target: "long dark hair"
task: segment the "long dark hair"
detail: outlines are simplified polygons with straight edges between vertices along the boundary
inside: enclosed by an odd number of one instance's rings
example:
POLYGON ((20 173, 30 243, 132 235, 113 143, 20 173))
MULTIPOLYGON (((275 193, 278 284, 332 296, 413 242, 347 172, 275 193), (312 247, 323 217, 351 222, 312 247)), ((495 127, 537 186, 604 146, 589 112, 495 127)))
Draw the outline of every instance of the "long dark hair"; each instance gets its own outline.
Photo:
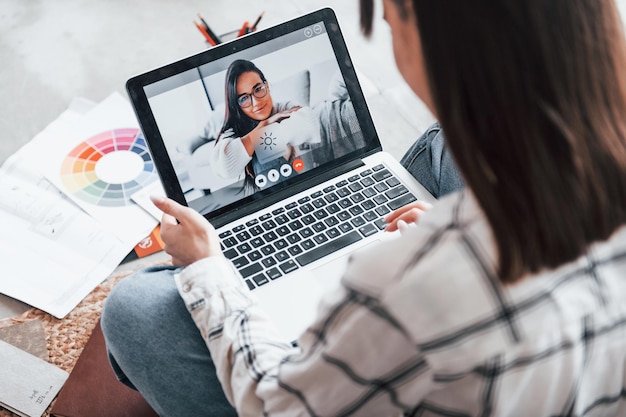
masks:
MULTIPOLYGON (((620 15, 613 0, 511 0, 491 1, 407 0, 415 13, 435 110, 457 164, 490 223, 499 251, 499 274, 502 282, 513 282, 528 273, 559 266, 582 255, 590 243, 607 239, 617 228, 626 223, 626 46, 620 15)), ((372 29, 372 0, 361 0, 361 23, 366 35, 372 29)))
MULTIPOLYGON (((216 141, 219 141, 223 133, 230 129, 232 129, 236 137, 241 137, 247 134, 257 126, 260 122, 249 117, 244 113, 238 104, 237 85, 237 80, 240 75, 247 72, 256 72, 264 83, 266 80, 264 73, 251 61, 239 59, 232 62, 228 68, 225 79, 225 100, 226 106, 224 122, 216 141)), ((254 182, 254 172, 252 160, 245 168, 244 185, 244 189, 255 190, 257 185, 254 182)))

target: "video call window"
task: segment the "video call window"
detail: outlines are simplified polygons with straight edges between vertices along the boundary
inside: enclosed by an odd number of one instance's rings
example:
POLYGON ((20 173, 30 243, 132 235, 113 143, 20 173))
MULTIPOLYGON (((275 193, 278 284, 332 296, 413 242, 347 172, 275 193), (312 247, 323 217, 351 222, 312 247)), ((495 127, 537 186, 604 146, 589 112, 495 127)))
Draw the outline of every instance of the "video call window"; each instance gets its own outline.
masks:
POLYGON ((145 87, 146 95, 188 204, 204 215, 262 191, 278 188, 283 183, 349 153, 366 146, 353 106, 323 23, 318 23, 187 71, 145 87))

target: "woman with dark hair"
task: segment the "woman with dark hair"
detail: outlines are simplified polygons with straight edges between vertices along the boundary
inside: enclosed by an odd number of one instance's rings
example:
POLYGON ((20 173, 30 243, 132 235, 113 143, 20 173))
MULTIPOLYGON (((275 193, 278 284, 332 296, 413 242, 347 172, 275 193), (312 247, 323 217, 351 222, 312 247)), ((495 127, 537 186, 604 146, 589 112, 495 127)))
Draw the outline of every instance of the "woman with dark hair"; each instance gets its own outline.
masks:
MULTIPOLYGON (((211 157, 211 165, 216 175, 225 178, 233 178, 244 177, 244 190, 251 192, 258 188, 254 180, 256 174, 273 168, 278 169, 283 164, 293 162, 296 156, 301 157, 298 146, 307 142, 307 150, 315 149, 314 154, 310 154, 307 166, 317 163, 322 163, 351 151, 365 144, 350 130, 350 126, 355 124, 356 116, 344 84, 340 83, 339 93, 332 94, 329 99, 317 105, 312 109, 308 107, 303 108, 301 103, 274 101, 271 94, 271 86, 261 70, 252 61, 236 60, 230 64, 226 74, 225 85, 225 95, 226 107, 224 124, 217 138, 211 157), (279 154, 273 158, 261 160, 257 155, 259 146, 273 127, 275 134, 277 125, 296 114, 303 117, 297 117, 297 129, 282 129, 282 146, 278 146, 279 154)), ((283 128, 289 123, 282 123, 283 128)))
MULTIPOLYGON (((295 111, 299 110, 300 106, 293 103, 274 103, 270 91, 270 84, 260 69, 252 61, 242 60, 236 60, 228 67, 225 83, 225 97, 226 107, 224 124, 218 136, 212 157, 212 166, 217 175, 227 178, 240 176, 245 168, 244 183, 245 188, 254 188, 254 173, 259 171, 255 166, 254 152, 256 147, 262 139, 264 128, 274 123, 278 123, 287 118, 295 111)), ((289 146, 287 153, 282 156, 285 161, 291 160, 295 153, 295 149, 289 146)))
MULTIPOLYGON (((400 237, 353 256, 341 283, 321 307, 318 317, 294 347, 273 338, 272 326, 222 255, 216 232, 200 215, 167 199, 154 200, 165 213, 161 230, 174 264, 186 267, 175 274, 163 269, 122 281, 107 302, 102 321, 111 356, 151 404, 163 415, 198 415, 221 411, 219 415, 316 416, 626 416, 626 113, 626 41, 614 0, 383 0, 384 15, 391 29, 396 64, 411 88, 439 118, 467 188, 442 198, 400 237), (180 348, 168 355, 168 343, 153 341, 153 322, 170 330, 185 325, 176 335, 180 348), (229 409, 214 381, 216 374, 233 409, 229 409), (140 302, 137 295, 147 293, 154 296, 140 302), (145 350, 143 340, 155 342, 145 350)), ((387 217, 391 229, 416 218, 415 213, 427 208, 416 204, 387 217)), ((361 0, 361 23, 366 34, 372 29, 373 0, 361 0)))

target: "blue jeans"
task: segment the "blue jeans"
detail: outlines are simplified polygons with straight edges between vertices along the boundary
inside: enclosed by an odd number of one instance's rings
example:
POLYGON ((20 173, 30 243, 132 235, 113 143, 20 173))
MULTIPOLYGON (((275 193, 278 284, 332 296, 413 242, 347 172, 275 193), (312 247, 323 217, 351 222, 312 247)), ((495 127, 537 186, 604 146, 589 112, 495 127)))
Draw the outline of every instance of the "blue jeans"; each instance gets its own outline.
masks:
POLYGON ((401 163, 435 198, 439 198, 447 194, 458 190, 464 187, 464 182, 452 158, 451 154, 445 145, 445 141, 443 133, 438 123, 435 123, 416 141, 401 159, 401 163))
POLYGON ((102 314, 101 323, 112 367, 120 381, 141 392, 144 398, 160 416, 185 417, 214 416, 225 417, 238 415, 228 402, 223 392, 207 346, 178 293, 173 276, 177 269, 167 266, 149 267, 120 281, 113 289, 107 299, 102 314))
MULTIPOLYGON (((178 293, 173 277, 175 267, 160 266, 145 269, 121 281, 114 288, 106 300, 102 315, 101 324, 108 350, 111 364, 120 381, 139 391, 160 416, 171 416, 180 417, 217 416, 221 417, 236 416, 236 412, 225 398, 207 347, 178 293)), ((438 125, 433 125, 409 150, 401 162, 436 198, 463 187, 463 182, 445 146, 441 130, 438 125)))

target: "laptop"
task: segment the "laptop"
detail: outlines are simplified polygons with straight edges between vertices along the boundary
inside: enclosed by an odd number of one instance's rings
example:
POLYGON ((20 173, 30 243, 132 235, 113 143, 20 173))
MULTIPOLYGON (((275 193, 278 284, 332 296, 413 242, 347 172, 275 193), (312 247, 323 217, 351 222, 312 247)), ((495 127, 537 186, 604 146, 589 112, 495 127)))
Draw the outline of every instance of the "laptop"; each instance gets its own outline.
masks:
POLYGON ((416 200, 434 201, 433 197, 390 155, 383 152, 334 12, 326 8, 239 38, 134 77, 126 83, 129 96, 167 196, 198 211, 217 228, 225 255, 236 265, 247 285, 287 340, 295 340, 313 320, 321 297, 339 284, 350 253, 397 235, 384 232, 384 217, 390 212, 416 200))

